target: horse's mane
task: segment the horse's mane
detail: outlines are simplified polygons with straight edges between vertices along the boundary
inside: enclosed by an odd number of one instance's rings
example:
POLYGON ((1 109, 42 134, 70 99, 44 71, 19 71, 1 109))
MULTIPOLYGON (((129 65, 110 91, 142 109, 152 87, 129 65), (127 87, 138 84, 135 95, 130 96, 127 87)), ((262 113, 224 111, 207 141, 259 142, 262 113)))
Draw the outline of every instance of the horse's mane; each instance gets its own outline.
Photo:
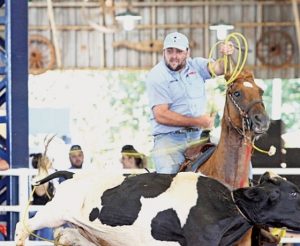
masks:
MULTIPOLYGON (((254 79, 254 75, 252 71, 247 69, 243 69, 238 76, 237 76, 235 80, 241 79, 244 80, 248 80, 252 81, 254 79)), ((226 73, 225 76, 226 81, 228 81, 230 78, 232 74, 233 73, 226 73)))

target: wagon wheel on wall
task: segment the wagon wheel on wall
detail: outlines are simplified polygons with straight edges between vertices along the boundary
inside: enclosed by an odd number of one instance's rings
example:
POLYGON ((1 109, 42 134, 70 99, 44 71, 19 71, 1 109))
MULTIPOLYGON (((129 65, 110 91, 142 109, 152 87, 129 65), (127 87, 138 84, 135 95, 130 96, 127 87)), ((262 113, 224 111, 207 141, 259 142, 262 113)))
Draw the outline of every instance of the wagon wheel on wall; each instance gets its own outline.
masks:
POLYGON ((280 68, 288 66, 291 62, 293 57, 294 49, 294 45, 292 39, 288 33, 281 31, 270 31, 262 34, 261 38, 258 41, 256 45, 256 53, 258 58, 263 65, 274 68, 280 68))
POLYGON ((55 50, 53 45, 51 41, 45 37, 40 35, 33 35, 29 37, 29 71, 30 73, 35 75, 43 73, 50 69, 53 69, 55 65, 55 50))

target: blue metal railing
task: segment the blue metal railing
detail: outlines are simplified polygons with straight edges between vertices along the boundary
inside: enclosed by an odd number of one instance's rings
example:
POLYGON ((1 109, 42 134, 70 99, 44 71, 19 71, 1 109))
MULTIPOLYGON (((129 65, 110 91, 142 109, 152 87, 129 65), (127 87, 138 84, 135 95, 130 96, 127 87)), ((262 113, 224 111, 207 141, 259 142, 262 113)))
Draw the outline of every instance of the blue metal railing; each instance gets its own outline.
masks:
MULTIPOLYGON (((6 136, 0 136, 0 158, 5 159, 9 164, 11 168, 28 167, 28 1, 12 0, 0 0, 0 8, 4 9, 3 14, 0 18, 0 25, 4 26, 4 37, 0 36, 0 73, 1 77, 0 86, 0 105, 5 109, 6 115, 0 117, 0 124, 3 124, 6 131, 6 136)), ((0 195, 0 201, 9 205, 13 205, 18 204, 18 177, 5 177, 0 180, 0 185, 5 192, 0 195)), ((3 221, 7 224, 8 240, 13 240, 16 222, 18 221, 18 213, 8 212, 0 217, 0 222, 3 221)))

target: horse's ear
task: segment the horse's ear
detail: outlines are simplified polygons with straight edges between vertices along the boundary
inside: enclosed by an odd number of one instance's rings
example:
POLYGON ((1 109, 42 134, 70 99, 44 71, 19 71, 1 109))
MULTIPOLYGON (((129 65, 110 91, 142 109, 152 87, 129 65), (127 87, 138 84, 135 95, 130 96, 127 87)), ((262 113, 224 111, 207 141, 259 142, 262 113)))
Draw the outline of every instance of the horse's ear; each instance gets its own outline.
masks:
POLYGON ((226 72, 224 76, 224 77, 227 82, 230 78, 232 74, 231 72, 226 72))
POLYGON ((254 79, 254 75, 253 71, 246 69, 244 69, 243 72, 243 77, 246 79, 250 79, 248 78, 254 79))
MULTIPOLYGON (((246 80, 248 79, 251 80, 249 79, 253 80, 254 79, 254 75, 252 71, 253 70, 243 69, 237 77, 237 79, 240 78, 242 78, 246 80)), ((226 80, 227 81, 229 80, 232 75, 232 73, 231 72, 227 72, 224 76, 224 77, 226 80)))

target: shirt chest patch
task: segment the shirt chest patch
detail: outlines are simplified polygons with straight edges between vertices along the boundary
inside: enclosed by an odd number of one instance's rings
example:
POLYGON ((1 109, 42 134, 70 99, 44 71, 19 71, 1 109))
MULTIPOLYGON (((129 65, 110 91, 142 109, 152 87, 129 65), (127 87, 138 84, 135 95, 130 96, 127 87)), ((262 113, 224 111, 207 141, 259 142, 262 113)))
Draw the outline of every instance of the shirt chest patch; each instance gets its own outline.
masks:
POLYGON ((195 71, 191 71, 189 72, 188 72, 186 76, 188 80, 192 80, 199 79, 199 76, 197 72, 195 71))

